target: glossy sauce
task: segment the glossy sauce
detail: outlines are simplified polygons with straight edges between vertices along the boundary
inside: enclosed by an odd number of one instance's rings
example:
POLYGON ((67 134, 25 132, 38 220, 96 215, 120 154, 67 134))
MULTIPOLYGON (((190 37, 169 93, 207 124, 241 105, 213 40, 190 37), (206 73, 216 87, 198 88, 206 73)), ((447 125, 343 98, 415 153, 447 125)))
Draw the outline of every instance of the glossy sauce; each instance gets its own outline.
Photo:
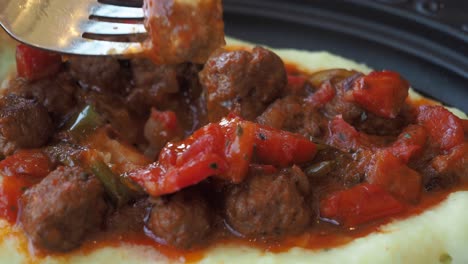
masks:
MULTIPOLYGON (((182 250, 156 242, 144 232, 143 228, 132 230, 111 229, 91 235, 83 245, 77 250, 86 254, 90 253, 97 249, 112 246, 118 246, 124 243, 134 245, 149 246, 171 259, 184 259, 188 262, 193 262, 201 259, 207 250, 217 245, 226 243, 251 247, 270 252, 284 252, 294 247, 299 247, 314 250, 324 250, 347 244, 357 238, 363 237, 375 232, 381 232, 381 227, 395 220, 403 220, 409 217, 418 215, 444 201, 450 193, 463 190, 468 190, 468 183, 463 183, 455 188, 431 192, 423 191, 420 200, 417 205, 407 205, 404 212, 392 217, 372 222, 356 227, 347 228, 316 218, 316 222, 311 224, 309 228, 300 235, 278 238, 274 240, 252 239, 251 240, 234 236, 226 227, 222 219, 218 218, 215 222, 215 227, 213 233, 208 240, 201 243, 195 249, 187 250, 182 250)), ((0 217, 6 219, 11 223, 15 223, 17 211, 9 207, 1 208, 2 203, 8 198, 8 204, 13 204, 17 202, 24 186, 30 187, 33 183, 12 177, 4 177, 3 187, 0 191, 0 217)), ((30 259, 30 263, 39 262, 43 257, 51 255, 66 259, 77 251, 63 254, 34 251, 35 257, 30 259)), ((286 64, 288 74, 300 76, 304 73, 293 65, 286 64)), ((21 245, 23 252, 32 252, 23 235, 16 231, 21 238, 21 245)), ((410 103, 416 106, 426 104, 434 104, 435 102, 429 99, 419 99, 410 103)), ((318 190, 318 197, 325 196, 330 190, 330 186, 326 184, 327 188, 322 190, 318 190)), ((14 233, 15 227, 6 233, 14 233)), ((331 189, 335 188, 332 184, 331 189)))

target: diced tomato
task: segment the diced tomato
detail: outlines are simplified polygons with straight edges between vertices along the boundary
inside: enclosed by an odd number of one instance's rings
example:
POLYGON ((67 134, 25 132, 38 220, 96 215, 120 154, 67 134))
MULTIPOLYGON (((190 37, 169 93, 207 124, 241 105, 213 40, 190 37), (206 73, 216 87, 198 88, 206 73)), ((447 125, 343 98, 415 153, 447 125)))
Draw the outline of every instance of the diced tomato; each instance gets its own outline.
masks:
POLYGON ((334 98, 335 94, 335 90, 330 81, 325 81, 327 82, 322 83, 320 87, 317 91, 307 98, 306 97, 306 101, 310 103, 313 107, 319 107, 323 106, 334 98))
POLYGON ((317 151, 315 143, 300 135, 264 126, 258 125, 255 142, 255 153, 260 163, 283 167, 294 164, 300 164, 309 161, 313 159, 317 151))
POLYGON ((367 110, 379 116, 387 118, 395 118, 404 104, 405 100, 408 95, 409 83, 401 77, 398 73, 390 71, 375 71, 356 80, 353 87, 353 98, 357 103, 367 110))
POLYGON ((380 219, 398 214, 404 210, 404 205, 396 199, 389 193, 378 185, 365 183, 363 184, 357 185, 350 189, 333 193, 320 202, 320 216, 323 218, 332 219, 345 226, 350 227, 370 222, 371 221, 380 219))
POLYGON ((381 186, 394 195, 409 202, 414 202, 418 200, 421 194, 422 182, 422 178, 420 174, 407 166, 399 159, 393 155, 390 151, 384 150, 379 150, 374 157, 374 164, 370 166, 367 177, 367 181, 372 184, 376 184, 381 186))
POLYGON ((16 221, 18 210, 18 202, 21 196, 26 189, 30 187, 39 182, 38 178, 29 177, 29 176, 18 175, 16 176, 4 176, 1 181, 0 188, 0 217, 10 222, 11 223, 15 223, 16 221))
POLYGON ((448 154, 436 156, 431 163, 432 167, 439 173, 456 175, 466 181, 468 180, 468 143, 464 143, 453 148, 448 154))
POLYGON ((442 106, 422 106, 418 108, 417 122, 425 127, 429 134, 431 142, 442 150, 448 150, 464 142, 464 132, 463 123, 460 118, 457 117, 442 106))
POLYGON ((51 169, 50 159, 40 150, 21 150, 6 158, 0 162, 0 173, 5 176, 12 176, 23 175, 35 177, 40 178, 47 176, 51 169))
POLYGON ((62 59, 60 55, 52 52, 46 51, 22 44, 17 46, 16 52, 16 56, 17 72, 19 77, 22 77, 30 81, 32 81, 56 74, 60 70, 62 63, 62 59))
POLYGON ((402 133, 398 136, 397 140, 390 146, 390 152, 397 157, 406 164, 413 157, 419 155, 422 151, 427 140, 427 133, 424 127, 417 125, 410 125, 404 129, 402 133))

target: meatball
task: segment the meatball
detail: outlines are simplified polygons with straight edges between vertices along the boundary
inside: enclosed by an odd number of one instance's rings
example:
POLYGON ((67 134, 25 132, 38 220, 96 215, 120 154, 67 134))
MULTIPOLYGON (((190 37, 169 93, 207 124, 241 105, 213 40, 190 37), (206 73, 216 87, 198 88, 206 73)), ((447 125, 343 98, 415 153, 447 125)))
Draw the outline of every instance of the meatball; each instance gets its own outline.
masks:
POLYGON ((75 95, 78 87, 72 77, 67 72, 62 72, 56 76, 39 80, 35 82, 24 82, 24 80, 18 79, 13 82, 10 88, 5 92, 8 94, 12 93, 25 98, 34 98, 41 104, 46 107, 47 111, 50 113, 57 123, 60 123, 60 119, 67 115, 76 105, 77 103, 75 95))
POLYGON ((274 102, 256 119, 258 123, 279 129, 301 134, 305 136, 318 136, 322 133, 320 126, 323 122, 322 118, 315 108, 314 109, 306 104, 304 104, 300 97, 292 96, 287 96, 283 98, 278 99, 274 102))
POLYGON ((182 191, 166 199, 158 200, 152 207, 146 224, 147 228, 158 241, 180 248, 186 249, 191 247, 195 244, 197 244, 206 237, 210 230, 210 213, 209 208, 206 202, 201 196, 196 193, 182 191))
POLYGON ((246 237, 273 237, 285 234, 296 234, 304 230, 311 220, 311 211, 305 202, 305 194, 308 190, 307 179, 301 170, 297 167, 283 170, 278 173, 269 174, 259 173, 250 173, 249 177, 244 183, 235 186, 227 192, 225 199, 225 215, 227 224, 237 232, 246 237))
POLYGON ((78 56, 74 56, 69 58, 70 71, 71 75, 80 82, 80 84, 86 87, 93 87, 96 89, 100 89, 114 91, 120 87, 119 78, 122 74, 120 72, 120 64, 116 58, 108 57, 79 56, 78 56))
POLYGON ((94 175, 88 174, 78 167, 59 167, 51 173, 38 184, 25 192, 21 198, 21 213, 19 219, 22 227, 34 245, 39 248, 52 251, 65 252, 73 249, 79 247, 89 232, 97 228, 102 224, 106 211, 106 204, 104 200, 104 190, 101 184, 94 175))
POLYGON ((132 59, 131 63, 135 87, 130 92, 126 99, 128 107, 134 112, 141 114, 147 114, 152 106, 156 106, 163 108, 167 105, 168 97, 173 94, 176 94, 179 90, 179 86, 177 78, 177 71, 175 66, 161 65, 156 65, 147 59, 132 59))
POLYGON ((150 37, 145 44, 153 51, 149 54, 157 64, 177 64, 185 62, 189 62, 204 63, 210 54, 216 49, 225 44, 224 35, 224 25, 222 15, 222 0, 174 0, 168 1, 152 0, 148 0, 144 2, 143 8, 146 16, 145 25, 150 37))
POLYGON ((287 77, 285 67, 282 61, 277 55, 270 51, 260 47, 256 47, 250 52, 242 50, 232 51, 218 50, 211 56, 200 73, 200 81, 204 89, 206 100, 209 121, 214 122, 225 116, 230 112, 234 112, 249 120, 253 120, 265 110, 270 103, 280 96, 287 82, 287 77))
POLYGON ((9 155, 19 148, 35 148, 40 147, 48 141, 50 135, 53 131, 53 126, 52 121, 45 107, 34 100, 30 100, 11 94, 0 99, 0 150, 2 155, 9 155))

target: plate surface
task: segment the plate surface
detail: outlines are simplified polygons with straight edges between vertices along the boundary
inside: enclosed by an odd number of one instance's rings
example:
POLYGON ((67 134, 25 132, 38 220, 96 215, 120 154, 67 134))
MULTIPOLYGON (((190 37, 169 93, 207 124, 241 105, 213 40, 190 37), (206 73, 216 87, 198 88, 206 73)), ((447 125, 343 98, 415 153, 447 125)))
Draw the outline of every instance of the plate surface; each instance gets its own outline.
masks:
MULTIPOLYGON (((292 48, 310 50, 325 50, 364 63, 373 68, 399 71, 412 85, 417 90, 425 95, 468 112, 468 37, 464 33, 444 28, 438 23, 426 23, 425 17, 408 14, 395 15, 392 10, 375 10, 365 4, 353 3, 358 1, 298 1, 260 0, 256 1, 240 0, 224 0, 226 33, 234 37, 279 48, 292 48), (368 14, 374 11, 374 17, 368 14)), ((360 1, 369 3, 374 1, 360 1)))

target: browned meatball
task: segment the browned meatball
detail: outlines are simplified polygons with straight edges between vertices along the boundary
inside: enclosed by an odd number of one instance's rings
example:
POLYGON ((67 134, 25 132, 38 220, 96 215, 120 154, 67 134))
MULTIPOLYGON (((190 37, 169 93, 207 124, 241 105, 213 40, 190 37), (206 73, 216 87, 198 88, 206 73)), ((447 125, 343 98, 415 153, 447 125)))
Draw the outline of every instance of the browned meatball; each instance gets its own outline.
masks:
POLYGON ((192 192, 182 191, 166 199, 162 199, 156 202, 153 206, 146 224, 148 229, 156 239, 160 242, 180 248, 186 249, 191 247, 196 244, 200 244, 200 241, 206 237, 210 229, 210 214, 208 206, 205 200, 197 194, 192 192))
POLYGON ((279 236, 285 234, 294 234, 303 231, 309 223, 311 218, 311 213, 309 208, 305 202, 304 193, 308 191, 307 180, 301 170, 297 166, 274 174, 258 174, 252 173, 247 180, 243 183, 234 187, 228 191, 225 200, 225 204, 226 220, 229 226, 237 232, 246 237, 270 237, 279 236))
POLYGON ((56 122, 60 122, 62 117, 68 114, 70 110, 76 106, 77 102, 75 96, 78 87, 72 77, 67 72, 63 72, 54 77, 39 80, 35 82, 24 82, 24 80, 20 79, 15 80, 6 92, 9 93, 13 93, 26 98, 34 98, 41 104, 45 106, 49 113, 51 113, 53 118, 60 119, 56 122))
POLYGON ((157 106, 161 108, 164 107, 162 105, 167 103, 169 95, 177 93, 179 90, 179 83, 178 85, 176 66, 156 65, 147 59, 132 59, 131 62, 133 77, 135 87, 130 92, 126 99, 128 107, 133 111, 140 114, 148 113, 152 106, 157 106))
POLYGON ((100 90, 117 91, 122 86, 120 82, 122 75, 119 62, 116 58, 108 57, 80 56, 73 56, 69 58, 70 71, 71 75, 83 86, 100 90))
POLYGON ((234 112, 249 120, 253 120, 265 110, 268 105, 281 95, 283 89, 287 82, 286 70, 282 61, 277 55, 270 51, 260 47, 256 47, 250 52, 241 50, 233 51, 218 50, 209 59, 200 73, 200 81, 206 94, 208 117, 210 121, 214 122, 225 116, 230 112, 234 112))
POLYGON ((53 130, 53 127, 51 119, 45 107, 34 100, 30 100, 11 94, 0 99, 0 150, 2 155, 9 155, 19 148, 34 148, 39 147, 46 143, 53 130))
POLYGON ((101 226, 106 210, 106 205, 104 199, 104 191, 101 184, 94 175, 87 174, 80 167, 59 167, 45 178, 41 182, 25 192, 21 199, 22 210, 20 216, 20 223, 26 233, 34 245, 39 248, 54 251, 64 252, 79 247, 89 232, 101 226))
POLYGON ((279 129, 301 134, 305 136, 318 136, 322 133, 320 125, 322 124, 323 119, 316 109, 314 109, 306 104, 304 104, 302 98, 294 96, 288 96, 278 99, 269 106, 261 115, 257 117, 257 122, 261 124, 273 127, 279 129))

